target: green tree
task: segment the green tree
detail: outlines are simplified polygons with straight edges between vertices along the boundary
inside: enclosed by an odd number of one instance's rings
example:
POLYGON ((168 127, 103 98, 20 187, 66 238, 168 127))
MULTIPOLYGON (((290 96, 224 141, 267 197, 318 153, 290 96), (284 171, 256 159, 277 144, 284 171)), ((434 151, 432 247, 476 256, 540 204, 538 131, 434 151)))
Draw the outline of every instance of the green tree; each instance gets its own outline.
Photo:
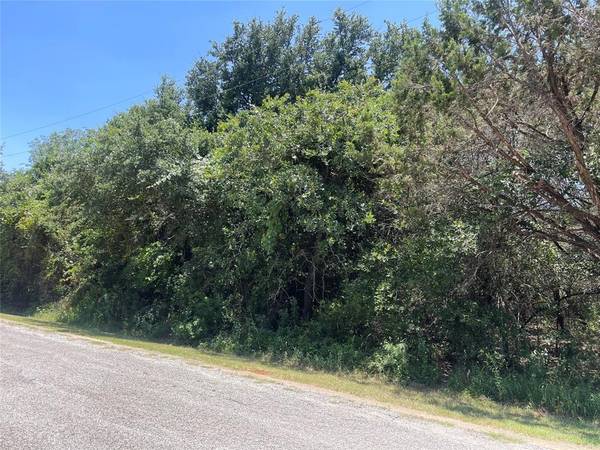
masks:
POLYGON ((215 191, 224 196, 220 204, 227 207, 220 215, 228 218, 225 229, 228 246, 234 252, 228 260, 236 267, 241 305, 247 313, 252 311, 251 304, 259 314, 275 317, 283 310, 293 317, 309 318, 321 302, 336 294, 347 264, 358 253, 375 220, 370 199, 378 173, 379 160, 388 152, 393 152, 393 122, 382 106, 385 101, 382 92, 372 85, 359 88, 343 85, 338 94, 324 94, 313 92, 295 104, 288 104, 286 99, 267 101, 262 109, 242 114, 223 125, 219 133, 211 164, 207 168, 210 179, 219 186, 215 191))
POLYGON ((316 19, 311 19, 303 26, 298 25, 298 16, 288 16, 283 12, 279 12, 271 24, 255 19, 246 24, 238 22, 234 23, 232 36, 227 37, 221 44, 214 43, 208 58, 201 58, 187 74, 187 90, 193 106, 193 112, 208 129, 214 129, 218 120, 238 111, 260 105, 266 97, 287 94, 293 98, 305 92, 311 87, 310 73, 317 48, 318 25, 316 19))
POLYGON ((333 14, 333 30, 322 36, 318 20, 311 16, 304 25, 300 25, 297 16, 288 16, 283 12, 279 12, 271 23, 255 19, 247 23, 234 22, 233 33, 221 43, 214 43, 208 57, 200 58, 187 75, 187 91, 192 107, 192 115, 209 129, 214 130, 218 122, 228 115, 259 105, 268 97, 287 95, 293 100, 315 88, 331 90, 342 80, 357 83, 366 80, 368 73, 368 48, 372 34, 368 21, 360 15, 346 13, 339 9, 333 14))
POLYGON ((600 115, 596 98, 599 86, 598 34, 599 14, 597 4, 584 2, 573 3, 557 1, 457 2, 443 2, 441 13, 442 26, 440 30, 426 29, 423 38, 427 51, 418 55, 420 62, 404 62, 409 65, 426 68, 419 71, 405 71, 398 80, 396 91, 404 113, 409 114, 412 107, 429 120, 444 120, 456 130, 443 141, 450 168, 473 184, 498 207, 511 210, 523 230, 553 242, 578 248, 597 258, 600 254, 600 207, 598 162, 599 158, 598 122, 600 115))

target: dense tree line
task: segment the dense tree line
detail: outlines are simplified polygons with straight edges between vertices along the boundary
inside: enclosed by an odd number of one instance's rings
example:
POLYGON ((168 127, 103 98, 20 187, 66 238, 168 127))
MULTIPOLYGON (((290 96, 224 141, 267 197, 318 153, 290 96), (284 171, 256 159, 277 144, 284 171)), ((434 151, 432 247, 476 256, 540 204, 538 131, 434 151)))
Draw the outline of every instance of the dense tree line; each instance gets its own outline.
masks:
POLYGON ((445 385, 502 400, 533 404, 565 415, 600 417, 600 104, 597 97, 600 81, 600 12, 594 3, 547 0, 443 2, 439 28, 426 23, 419 29, 389 23, 385 32, 376 33, 362 16, 336 11, 331 32, 322 33, 315 18, 304 23, 281 12, 270 22, 235 23, 233 33, 193 66, 183 89, 163 78, 153 99, 116 116, 100 129, 57 133, 34 144, 29 169, 0 174, 0 288, 3 309, 44 309, 64 320, 120 329, 139 335, 165 337, 221 350, 258 354, 291 363, 332 370, 362 369, 398 381, 445 385))

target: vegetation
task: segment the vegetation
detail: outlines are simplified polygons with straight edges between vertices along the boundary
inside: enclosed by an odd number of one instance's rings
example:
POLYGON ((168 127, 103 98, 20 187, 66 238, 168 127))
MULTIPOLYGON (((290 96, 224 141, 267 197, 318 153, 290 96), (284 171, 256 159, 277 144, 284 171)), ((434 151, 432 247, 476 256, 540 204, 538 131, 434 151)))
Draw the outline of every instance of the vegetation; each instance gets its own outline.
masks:
POLYGON ((56 309, 46 309, 36 312, 33 316, 23 316, 0 313, 0 319, 25 326, 88 338, 90 343, 101 345, 111 344, 184 359, 188 362, 232 370, 241 375, 258 378, 260 382, 281 382, 295 384, 304 389, 311 386, 336 392, 341 395, 386 405, 404 414, 484 433, 502 442, 535 444, 547 448, 573 448, 568 443, 592 446, 600 445, 600 429, 594 421, 558 417, 542 413, 531 408, 500 404, 480 396, 474 396, 466 392, 457 392, 451 389, 433 389, 416 385, 402 386, 359 371, 348 373, 334 373, 285 366, 278 362, 272 362, 267 354, 251 357, 213 352, 160 340, 133 337, 119 333, 102 331, 92 328, 62 323, 57 320, 56 309))
POLYGON ((0 175, 0 288, 3 309, 51 311, 62 321, 120 330, 134 335, 168 338, 203 348, 263 357, 293 365, 333 371, 363 371, 401 384, 418 383, 544 409, 562 416, 600 419, 600 106, 597 95, 600 85, 600 11, 595 3, 550 0, 480 1, 451 0, 440 4, 440 28, 425 23, 420 30, 390 23, 384 33, 374 32, 364 17, 336 11, 333 31, 322 35, 314 18, 300 26, 298 19, 281 13, 270 23, 234 24, 234 33, 191 68, 185 89, 164 78, 153 99, 111 119, 104 127, 89 131, 67 131, 35 142, 29 169, 0 175))

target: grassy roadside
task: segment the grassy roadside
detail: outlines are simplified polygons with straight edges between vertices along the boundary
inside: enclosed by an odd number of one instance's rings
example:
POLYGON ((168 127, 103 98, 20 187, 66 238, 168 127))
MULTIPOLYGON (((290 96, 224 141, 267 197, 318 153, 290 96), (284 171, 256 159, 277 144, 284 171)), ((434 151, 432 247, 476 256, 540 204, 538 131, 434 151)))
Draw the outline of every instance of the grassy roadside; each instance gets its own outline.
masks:
POLYGON ((302 370, 278 366, 257 360, 236 356, 203 352, 194 348, 144 340, 95 330, 81 328, 38 318, 12 315, 0 313, 0 319, 18 323, 27 326, 40 327, 57 332, 70 333, 104 342, 182 358, 205 365, 216 366, 252 376, 271 379, 336 392, 343 395, 385 405, 402 413, 442 422, 451 426, 458 426, 481 431, 501 441, 521 442, 527 441, 555 448, 572 448, 576 444, 600 448, 600 423, 562 419, 527 408, 506 406, 484 399, 442 391, 400 387, 361 375, 339 374, 302 370))

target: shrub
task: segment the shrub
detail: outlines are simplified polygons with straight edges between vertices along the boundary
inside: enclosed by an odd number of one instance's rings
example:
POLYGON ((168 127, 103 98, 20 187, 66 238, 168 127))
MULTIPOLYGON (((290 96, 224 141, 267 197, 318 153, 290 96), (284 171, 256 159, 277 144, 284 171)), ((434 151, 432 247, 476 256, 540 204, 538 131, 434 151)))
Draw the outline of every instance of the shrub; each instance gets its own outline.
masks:
POLYGON ((408 374, 408 358, 405 343, 394 343, 385 342, 379 350, 374 353, 367 366, 369 371, 380 375, 390 380, 398 382, 405 381, 408 374))

